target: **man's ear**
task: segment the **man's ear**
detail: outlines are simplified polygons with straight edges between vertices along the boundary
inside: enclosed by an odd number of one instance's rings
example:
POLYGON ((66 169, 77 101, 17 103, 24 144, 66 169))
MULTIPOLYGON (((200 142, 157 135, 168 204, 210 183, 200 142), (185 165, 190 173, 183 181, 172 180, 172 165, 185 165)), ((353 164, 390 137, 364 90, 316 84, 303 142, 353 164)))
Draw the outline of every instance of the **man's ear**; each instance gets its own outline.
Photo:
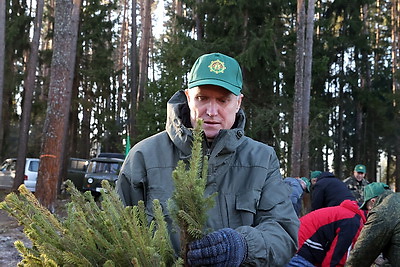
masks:
POLYGON ((188 103, 190 99, 189 89, 185 89, 184 92, 186 96, 187 100, 188 103))
POLYGON ((236 112, 238 112, 241 106, 242 100, 244 96, 245 95, 241 94, 237 97, 238 104, 237 102, 237 107, 236 112))

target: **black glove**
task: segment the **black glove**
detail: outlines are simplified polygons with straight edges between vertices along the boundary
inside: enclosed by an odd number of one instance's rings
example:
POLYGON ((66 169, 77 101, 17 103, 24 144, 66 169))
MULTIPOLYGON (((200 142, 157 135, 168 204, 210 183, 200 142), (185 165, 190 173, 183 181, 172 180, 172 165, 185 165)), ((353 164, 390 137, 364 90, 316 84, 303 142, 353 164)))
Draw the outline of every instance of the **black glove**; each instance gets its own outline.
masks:
POLYGON ((206 265, 221 266, 230 266, 228 267, 239 266, 247 258, 247 245, 246 241, 242 235, 236 231, 230 228, 224 228, 209 234, 199 240, 189 243, 189 250, 187 254, 187 258, 189 265, 196 266, 206 265))

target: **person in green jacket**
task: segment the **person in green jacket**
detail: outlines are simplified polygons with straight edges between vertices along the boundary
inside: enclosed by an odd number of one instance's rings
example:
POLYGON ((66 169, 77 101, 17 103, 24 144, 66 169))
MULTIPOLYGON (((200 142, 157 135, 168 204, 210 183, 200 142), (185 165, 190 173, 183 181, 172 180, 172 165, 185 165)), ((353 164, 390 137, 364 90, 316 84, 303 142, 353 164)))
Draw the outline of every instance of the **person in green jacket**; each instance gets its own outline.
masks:
MULTIPOLYGON (((140 199, 145 202, 147 213, 152 216, 152 199, 159 199, 165 213, 167 221, 172 230, 172 220, 169 216, 166 203, 174 191, 172 173, 179 160, 186 160, 190 159, 193 136, 192 131, 199 119, 203 120, 204 140, 203 149, 208 158, 208 173, 205 191, 207 196, 217 192, 214 207, 209 210, 205 228, 213 231, 202 239, 190 243, 187 258, 191 266, 284 266, 296 252, 299 222, 290 200, 290 190, 283 182, 280 172, 279 161, 273 148, 244 135, 245 115, 241 108, 242 96, 242 74, 239 64, 235 59, 220 53, 204 54, 196 60, 189 74, 188 81, 188 89, 177 91, 167 103, 167 117, 166 130, 152 136, 136 144, 130 151, 122 167, 117 184, 117 191, 125 205, 136 205, 140 199)), ((179 253, 179 232, 171 230, 170 235, 175 251, 179 253)))
POLYGON ((365 165, 359 164, 358 163, 355 167, 352 175, 344 180, 343 181, 351 191, 354 196, 357 199, 355 200, 361 204, 362 204, 364 200, 363 193, 364 187, 369 183, 366 179, 366 169, 365 165))
POLYGON ((364 186, 364 202, 360 208, 368 210, 367 220, 347 261, 345 266, 371 266, 377 259, 382 260, 381 254, 388 262, 383 266, 400 266, 400 194, 392 192, 387 184, 374 182, 364 186))

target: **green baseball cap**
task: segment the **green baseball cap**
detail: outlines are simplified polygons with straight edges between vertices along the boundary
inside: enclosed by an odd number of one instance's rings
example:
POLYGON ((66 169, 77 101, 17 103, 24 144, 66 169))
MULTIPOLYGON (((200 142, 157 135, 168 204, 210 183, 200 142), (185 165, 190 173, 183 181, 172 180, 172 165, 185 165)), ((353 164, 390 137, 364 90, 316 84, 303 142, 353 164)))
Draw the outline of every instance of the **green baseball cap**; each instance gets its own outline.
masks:
POLYGON ((354 170, 355 172, 366 173, 366 169, 365 165, 359 164, 355 166, 354 170))
POLYGON ((310 179, 316 178, 323 172, 319 171, 312 171, 310 177, 310 179))
POLYGON ((388 185, 384 183, 378 182, 374 182, 369 184, 364 187, 364 201, 362 205, 361 204, 360 209, 364 209, 367 202, 373 198, 374 198, 380 195, 381 194, 386 190, 390 189, 388 185))
POLYGON ((241 69, 237 61, 233 58, 220 53, 212 53, 200 56, 195 62, 189 74, 188 85, 189 89, 197 86, 204 85, 215 85, 220 86, 228 90, 234 94, 238 96, 241 92, 242 86, 242 74, 241 69))

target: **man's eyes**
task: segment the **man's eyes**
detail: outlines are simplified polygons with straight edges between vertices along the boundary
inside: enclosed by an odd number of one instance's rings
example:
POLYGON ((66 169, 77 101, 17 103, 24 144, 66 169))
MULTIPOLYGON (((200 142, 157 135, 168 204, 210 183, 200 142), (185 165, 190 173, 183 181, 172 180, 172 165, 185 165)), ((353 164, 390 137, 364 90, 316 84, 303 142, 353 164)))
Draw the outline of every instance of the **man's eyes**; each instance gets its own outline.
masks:
MULTIPOLYGON (((202 96, 198 96, 195 98, 199 101, 208 101, 209 99, 209 97, 202 96)), ((227 98, 218 98, 217 101, 221 103, 226 103, 230 100, 227 98)))
POLYGON ((202 96, 198 96, 196 97, 198 101, 203 101, 207 100, 207 97, 202 96))

